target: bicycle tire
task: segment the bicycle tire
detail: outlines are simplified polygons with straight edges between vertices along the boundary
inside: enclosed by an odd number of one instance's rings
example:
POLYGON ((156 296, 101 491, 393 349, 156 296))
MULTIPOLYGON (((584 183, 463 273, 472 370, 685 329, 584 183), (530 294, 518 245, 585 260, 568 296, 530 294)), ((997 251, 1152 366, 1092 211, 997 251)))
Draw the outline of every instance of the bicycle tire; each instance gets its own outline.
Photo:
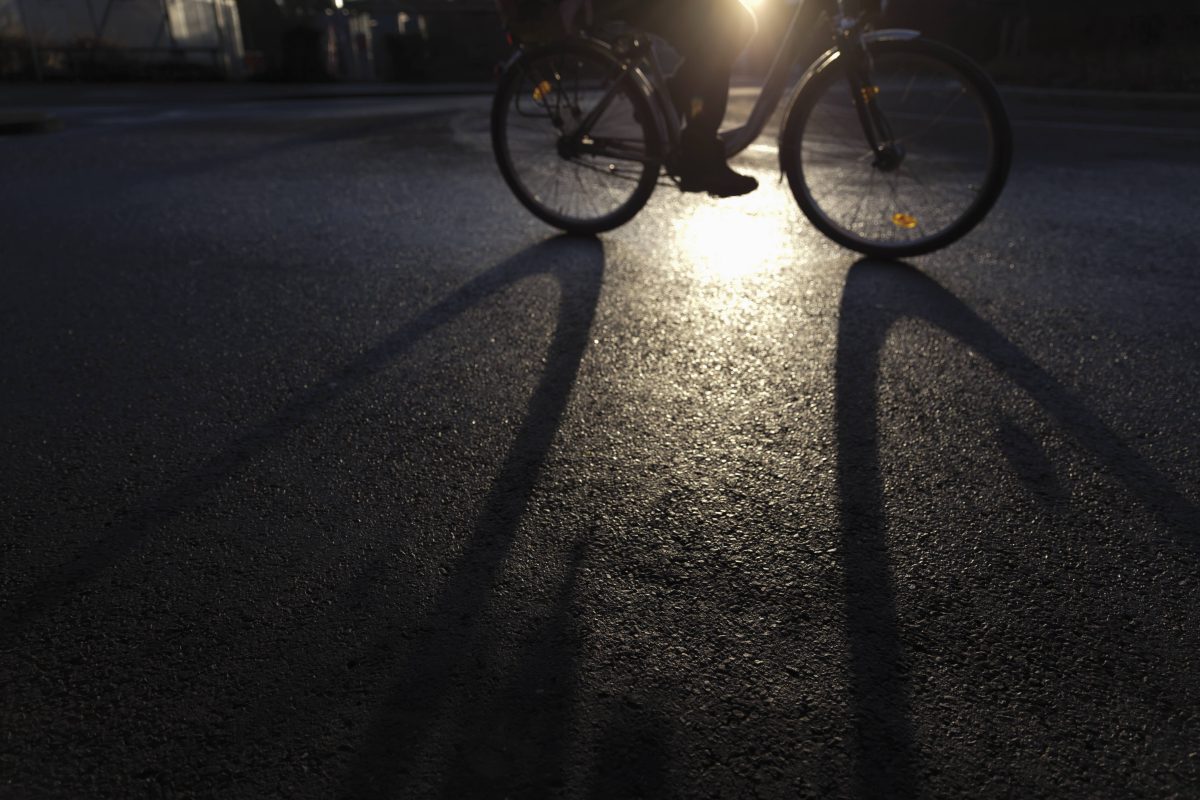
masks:
POLYGON ((889 119, 904 125, 926 124, 904 142, 903 164, 888 171, 896 176, 883 178, 856 114, 850 124, 845 123, 855 108, 843 57, 831 57, 802 86, 788 113, 781 139, 781 164, 801 211, 823 234, 844 247, 872 257, 903 258, 929 253, 958 241, 981 222, 998 199, 1006 182, 1012 158, 1012 134, 1007 114, 996 88, 978 66, 954 49, 926 39, 878 40, 865 44, 875 100, 889 119), (911 178, 914 162, 927 170, 957 171, 975 180, 965 184, 961 200, 945 200, 947 184, 911 178), (897 186, 902 177, 926 196, 922 199, 902 199, 897 186), (917 67, 906 85, 898 76, 905 61, 927 71, 919 84, 917 67), (935 143, 929 141, 928 132, 944 119, 951 130, 935 143), (970 157, 975 176, 966 171, 961 153, 970 146, 980 150, 970 157), (819 178, 833 183, 836 177, 847 184, 827 190, 815 188, 819 178), (973 100, 949 118, 957 102, 955 91, 973 100), (949 97, 949 104, 935 116, 919 104, 924 101, 932 109, 949 97), (834 142, 833 121, 840 117, 842 137, 834 142), (947 219, 926 229, 923 220, 947 219), (865 223, 859 224, 863 205, 869 206, 865 223), (850 202, 856 202, 853 219, 848 219, 850 202), (918 212, 908 206, 923 204, 926 211, 918 212), (917 97, 907 112, 903 103, 917 97), (946 95, 935 102, 924 96, 946 95), (912 147, 918 135, 927 139, 912 147), (847 90, 842 96, 839 81, 847 90))
POLYGON ((634 217, 647 203, 656 186, 661 168, 661 141, 648 98, 624 68, 622 63, 599 43, 575 41, 546 46, 523 53, 505 71, 495 94, 491 118, 491 133, 494 156, 507 186, 526 209, 551 226, 573 234, 598 234, 619 227, 634 217), (548 95, 567 96, 568 113, 579 119, 581 96, 593 99, 612 86, 611 80, 625 80, 593 129, 608 128, 628 136, 630 152, 645 158, 644 162, 616 160, 603 153, 593 158, 569 158, 558 151, 555 141, 562 133, 547 112, 544 135, 531 127, 530 157, 517 157, 513 150, 514 119, 538 119, 521 109, 539 106, 548 95), (563 189, 560 181, 553 189, 539 187, 538 173, 555 171, 577 184, 563 189), (610 202, 591 196, 591 189, 583 182, 586 175, 595 187, 603 187, 610 202), (572 90, 570 71, 577 79, 572 90), (579 205, 578 212, 562 207, 579 205), (532 94, 533 103, 524 98, 532 94))

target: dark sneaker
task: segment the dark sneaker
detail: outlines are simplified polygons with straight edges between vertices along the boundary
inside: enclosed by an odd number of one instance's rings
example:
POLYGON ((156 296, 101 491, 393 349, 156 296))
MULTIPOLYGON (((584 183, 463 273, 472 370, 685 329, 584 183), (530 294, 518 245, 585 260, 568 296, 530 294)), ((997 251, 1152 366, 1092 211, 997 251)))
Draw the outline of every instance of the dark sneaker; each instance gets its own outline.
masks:
POLYGON ((747 194, 758 188, 758 183, 755 178, 737 173, 722 161, 717 164, 701 165, 690 167, 685 166, 681 171, 679 187, 683 192, 706 192, 715 197, 733 197, 747 194))
POLYGON ((724 146, 716 136, 693 133, 689 136, 689 129, 685 129, 681 142, 678 170, 681 190, 687 192, 706 192, 716 197, 733 197, 747 194, 758 188, 758 181, 752 177, 740 174, 731 169, 725 159, 724 146))

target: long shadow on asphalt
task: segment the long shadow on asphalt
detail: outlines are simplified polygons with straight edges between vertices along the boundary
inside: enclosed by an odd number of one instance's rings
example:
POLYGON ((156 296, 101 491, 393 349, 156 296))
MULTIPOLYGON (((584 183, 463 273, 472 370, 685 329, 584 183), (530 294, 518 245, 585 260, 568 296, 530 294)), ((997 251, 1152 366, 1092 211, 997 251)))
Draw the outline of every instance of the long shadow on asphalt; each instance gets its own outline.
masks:
POLYGON ((561 242, 517 258, 517 269, 505 264, 475 301, 529 275, 542 272, 558 279, 561 289, 558 319, 539 382, 532 395, 521 426, 493 484, 477 522, 426 616, 428 635, 406 643, 406 657, 392 670, 397 678, 374 718, 347 778, 347 797, 440 796, 451 798, 562 785, 561 769, 571 700, 576 647, 570 611, 581 552, 576 551, 548 617, 510 669, 498 669, 503 648, 481 618, 497 582, 566 407, 587 345, 601 285, 604 258, 599 242, 561 242), (503 671, 500 685, 480 692, 481 675, 503 671), (455 749, 447 764, 437 746, 449 744, 455 749))
MULTIPOLYGON (((130 554, 143 540, 198 507, 204 497, 354 389, 369 380, 442 326, 524 279, 543 276, 556 280, 560 289, 557 322, 538 385, 477 522, 425 619, 426 638, 406 643, 405 657, 394 670, 395 682, 370 727, 343 789, 346 796, 481 796, 510 791, 534 797, 558 794, 566 784, 579 637, 574 624, 575 585, 584 550, 578 548, 561 564, 544 566, 560 581, 548 608, 536 623, 523 616, 525 644, 504 640, 483 621, 483 611, 493 597, 519 526, 569 402, 590 335, 603 281, 604 251, 597 239, 558 237, 528 249, 486 271, 303 394, 125 518, 118 531, 95 542, 55 574, 44 579, 0 615, 0 629, 7 640, 44 613, 76 597, 130 554)), ((654 709, 644 709, 635 716, 619 711, 608 718, 589 782, 594 796, 661 794, 664 759, 662 725, 654 709)))
MULTIPOLYGON (((568 770, 580 638, 574 620, 575 584, 585 549, 577 545, 564 568, 547 562, 540 571, 548 577, 563 572, 549 610, 532 614, 510 609, 501 618, 519 616, 517 636, 488 624, 489 602, 522 602, 521 593, 500 592, 503 569, 566 408, 588 343, 603 273, 603 255, 598 242, 563 244, 524 257, 540 267, 501 271, 489 292, 537 271, 557 278, 561 288, 559 316, 540 379, 518 431, 474 527, 423 620, 422 635, 406 642, 402 659, 389 670, 396 677, 367 732, 342 787, 344 797, 473 797, 496 796, 547 797, 563 794, 576 770, 568 770)), ((594 796, 656 796, 662 792, 662 730, 650 708, 635 722, 621 715, 609 720, 590 782, 594 796)))
POLYGON ((193 509, 204 496, 336 401, 384 369, 431 333, 508 287, 536 275, 556 277, 562 289, 557 327, 543 378, 531 402, 529 412, 490 499, 487 513, 498 519, 519 516, 557 426, 586 344, 601 285, 603 272, 603 249, 598 240, 560 236, 536 245, 486 271, 303 394, 298 395, 271 418, 250 429, 218 453, 133 512, 114 521, 112 533, 101 538, 25 592, 25 599, 15 600, 0 614, 0 640, 11 641, 19 630, 50 609, 71 599, 120 561, 150 534, 193 509))
POLYGON ((1063 386, 997 330, 947 290, 909 265, 862 259, 851 268, 841 301, 836 368, 836 420, 841 528, 841 566, 846 579, 846 613, 849 646, 855 794, 861 797, 912 796, 918 794, 916 752, 905 661, 900 636, 896 597, 887 552, 879 442, 878 385, 881 355, 890 329, 902 319, 920 319, 935 326, 977 352, 1049 414, 1063 431, 1109 469, 1163 524, 1178 546, 1194 554, 1200 522, 1197 508, 1063 386))

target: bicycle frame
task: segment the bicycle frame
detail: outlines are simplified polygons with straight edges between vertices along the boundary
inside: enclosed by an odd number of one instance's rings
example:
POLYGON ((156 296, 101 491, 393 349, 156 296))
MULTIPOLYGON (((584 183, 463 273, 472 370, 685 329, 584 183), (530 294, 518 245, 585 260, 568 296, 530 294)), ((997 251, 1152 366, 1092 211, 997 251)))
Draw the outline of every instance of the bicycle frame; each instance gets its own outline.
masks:
MULTIPOLYGON (((758 97, 746 123, 741 126, 720 132, 728 158, 747 149, 762 133, 786 92, 791 71, 821 32, 816 24, 818 13, 805 14, 811 0, 799 0, 784 37, 769 69, 758 97)), ((837 58, 846 57, 858 64, 864 56, 862 44, 877 41, 919 38, 920 31, 905 29, 886 29, 863 33, 861 20, 841 14, 841 3, 837 2, 838 12, 834 18, 835 45, 820 55, 808 68, 798 83, 799 88, 814 74, 837 58)), ((875 134, 884 123, 879 120, 861 86, 854 86, 855 101, 863 118, 864 129, 874 150, 880 147, 875 134)))
MULTIPOLYGON (((847 15, 844 0, 791 0, 790 19, 744 124, 724 128, 718 149, 733 155, 746 149, 766 128, 785 95, 792 94, 779 131, 778 163, 804 216, 833 241, 870 256, 903 257, 927 253, 955 242, 981 221, 1001 193, 1013 154, 1011 129, 1000 94, 980 67, 954 48, 925 39, 916 30, 869 30, 870 14, 847 15), (941 135, 925 137, 944 120, 941 135)), ((655 187, 672 184, 693 191, 693 165, 684 149, 688 120, 670 95, 676 81, 665 78, 653 35, 615 22, 564 40, 519 44, 503 75, 492 108, 491 133, 500 171, 519 201, 544 222, 570 232, 596 234, 624 225, 644 207, 655 187), (510 149, 511 132, 526 146, 510 149), (547 119, 540 123, 514 119, 514 115, 547 119), (593 193, 603 202, 586 200, 593 193)))
MULTIPOLYGON (((791 69, 799 62, 801 55, 820 33, 812 23, 816 21, 818 13, 805 14, 810 0, 799 0, 794 11, 787 30, 764 81, 762 88, 746 123, 739 127, 721 132, 721 137, 725 145, 727 158, 743 151, 759 137, 785 94, 791 69)), ((840 17, 836 25, 841 26, 845 19, 840 17)), ((823 63, 826 59, 822 57, 817 63, 823 63)))
MULTIPOLYGON (((591 39, 603 49, 612 51, 620 63, 623 74, 562 144, 572 152, 590 152, 613 155, 636 161, 649 161, 645 158, 626 153, 617 154, 604 147, 585 144, 587 133, 604 112, 624 81, 634 80, 656 108, 667 154, 677 149, 681 134, 680 118, 672 107, 666 87, 666 78, 653 47, 647 39, 633 36, 625 53, 618 47, 612 48, 602 39, 591 39)), ((815 0, 799 0, 746 123, 719 133, 728 158, 745 150, 760 136, 786 93, 791 72, 803 55, 823 32, 815 23, 820 9, 810 5, 815 0)), ((907 29, 889 29, 862 32, 863 20, 845 15, 838 0, 833 21, 834 45, 819 56, 807 69, 797 85, 802 88, 808 79, 838 58, 849 60, 851 88, 866 139, 879 158, 887 151, 888 126, 871 99, 870 89, 860 77, 866 68, 864 43, 902 39, 915 39, 921 35, 919 31, 907 29)))

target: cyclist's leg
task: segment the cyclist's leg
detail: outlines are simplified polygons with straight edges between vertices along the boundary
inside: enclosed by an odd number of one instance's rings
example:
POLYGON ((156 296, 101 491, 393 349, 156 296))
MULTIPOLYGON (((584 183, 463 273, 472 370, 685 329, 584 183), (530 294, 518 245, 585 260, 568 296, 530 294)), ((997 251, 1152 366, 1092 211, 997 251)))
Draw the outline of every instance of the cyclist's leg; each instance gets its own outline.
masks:
POLYGON ((734 63, 756 30, 755 15, 739 0, 597 0, 597 13, 603 18, 620 19, 664 38, 679 52, 684 61, 672 81, 672 96, 695 132, 714 137, 724 117, 728 100, 730 75, 734 63))
POLYGON ((757 187, 755 179, 734 173, 726 163, 718 132, 727 108, 730 77, 734 63, 755 31, 756 25, 753 14, 738 0, 602 0, 598 11, 603 17, 618 18, 663 37, 680 53, 684 60, 671 82, 671 96, 687 120, 680 148, 679 171, 682 188, 689 191, 706 191, 723 197, 744 194, 757 187))

